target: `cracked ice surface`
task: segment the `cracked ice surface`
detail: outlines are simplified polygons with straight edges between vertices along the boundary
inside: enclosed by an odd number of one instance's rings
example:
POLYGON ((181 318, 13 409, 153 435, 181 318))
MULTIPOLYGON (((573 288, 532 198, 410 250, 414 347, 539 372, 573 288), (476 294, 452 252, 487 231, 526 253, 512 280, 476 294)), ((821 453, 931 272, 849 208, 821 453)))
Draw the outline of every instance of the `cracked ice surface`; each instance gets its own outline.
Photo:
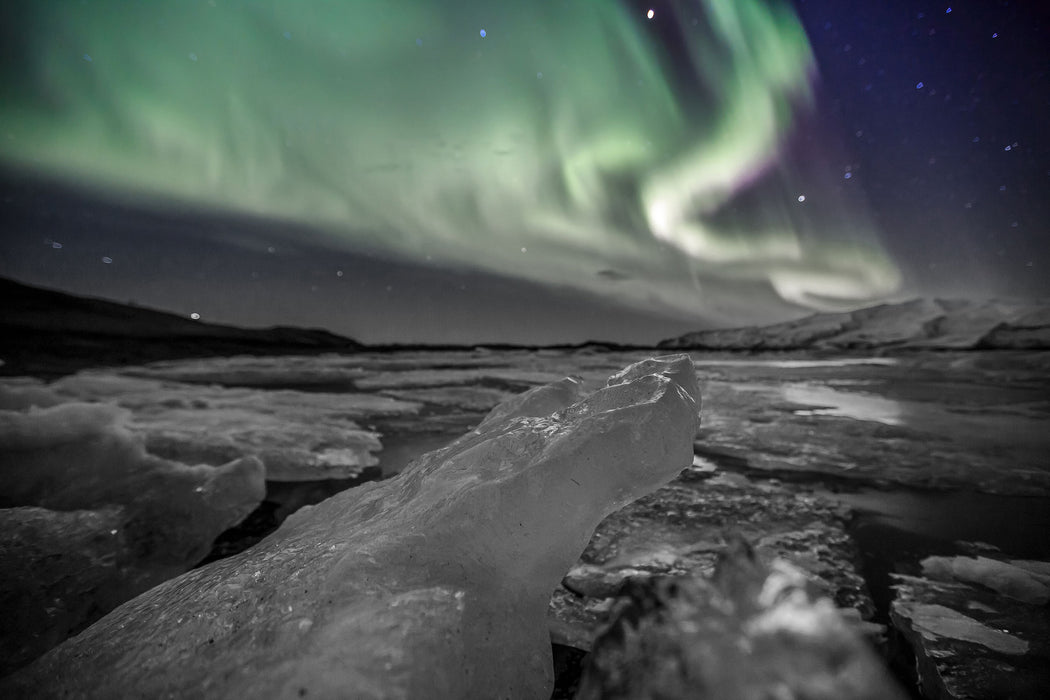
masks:
MULTIPOLYGON (((217 535, 252 511, 264 497, 263 467, 253 456, 217 466, 180 464, 146 453, 142 438, 127 428, 129 411, 113 405, 69 402, 51 407, 0 411, 0 542, 0 674, 35 657, 122 602, 160 582, 189 569, 207 553, 217 535)), ((16 392, 0 392, 5 407, 16 403, 16 392)))
POLYGON ((949 698, 1043 698, 1050 683, 1050 613, 1047 607, 1047 586, 1050 582, 1050 562, 1010 559, 993 548, 960 542, 963 549, 987 551, 988 556, 931 556, 921 561, 923 577, 893 574, 896 596, 891 608, 891 619, 915 654, 918 677, 926 693, 931 696, 949 698))
POLYGON ((253 549, 169 581, 130 602, 7 681, 5 692, 33 691, 46 697, 71 692, 84 697, 149 696, 200 694, 211 697, 348 695, 361 698, 380 697, 549 697, 552 683, 551 650, 545 614, 551 591, 582 552, 600 519, 624 504, 656 489, 690 464, 698 421, 699 393, 690 359, 676 356, 641 362, 612 377, 606 387, 578 401, 579 384, 571 381, 538 389, 496 411, 473 432, 419 459, 397 477, 350 490, 291 516, 280 530, 253 549))
POLYGON ((42 405, 71 401, 105 402, 132 411, 127 428, 143 436, 149 453, 177 461, 218 465, 243 456, 256 456, 263 462, 268 480, 289 481, 349 478, 378 463, 376 455, 383 448, 378 432, 361 428, 355 421, 386 416, 410 415, 419 411, 420 403, 369 394, 348 394, 195 386, 99 371, 78 373, 47 386, 8 386, 7 394, 23 393, 27 402, 42 405))

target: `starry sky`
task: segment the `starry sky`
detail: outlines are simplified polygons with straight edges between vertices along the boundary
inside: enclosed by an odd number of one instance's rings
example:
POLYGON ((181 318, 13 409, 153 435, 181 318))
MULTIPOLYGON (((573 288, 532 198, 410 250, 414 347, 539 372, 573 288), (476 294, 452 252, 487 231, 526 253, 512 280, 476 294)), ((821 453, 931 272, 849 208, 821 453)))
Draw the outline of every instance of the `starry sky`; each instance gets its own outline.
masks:
POLYGON ((0 11, 0 274, 34 284, 157 307, 221 323, 322 327, 368 342, 576 342, 593 339, 646 343, 698 328, 759 323, 921 294, 981 297, 1050 295, 1050 142, 1041 132, 1050 119, 1048 12, 1039 2, 772 1, 394 0, 388 2, 110 1, 11 0, 0 11))

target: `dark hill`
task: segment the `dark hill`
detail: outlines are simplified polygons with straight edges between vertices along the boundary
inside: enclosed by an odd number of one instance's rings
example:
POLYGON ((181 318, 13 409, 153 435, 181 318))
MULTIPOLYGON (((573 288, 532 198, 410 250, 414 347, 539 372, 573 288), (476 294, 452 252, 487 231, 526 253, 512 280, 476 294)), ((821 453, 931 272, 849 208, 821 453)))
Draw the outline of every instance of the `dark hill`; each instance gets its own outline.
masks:
POLYGON ((251 329, 200 322, 167 312, 63 293, 0 278, 0 299, 4 308, 0 320, 0 374, 60 375, 88 367, 111 366, 181 358, 240 354, 263 355, 350 352, 363 348, 360 343, 323 330, 286 327, 251 329))

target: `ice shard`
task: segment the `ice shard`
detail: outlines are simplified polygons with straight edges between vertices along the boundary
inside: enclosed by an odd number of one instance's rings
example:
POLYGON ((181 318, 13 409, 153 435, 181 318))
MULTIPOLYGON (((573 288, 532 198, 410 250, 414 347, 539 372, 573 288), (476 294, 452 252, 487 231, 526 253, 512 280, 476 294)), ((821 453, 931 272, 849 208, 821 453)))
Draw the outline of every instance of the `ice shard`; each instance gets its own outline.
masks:
POLYGON ((276 533, 251 550, 172 579, 129 602, 0 685, 0 696, 163 697, 548 698, 553 680, 546 612, 551 592, 580 555, 600 520, 617 508, 661 486, 689 464, 698 423, 699 395, 692 363, 685 355, 640 362, 613 376, 605 387, 578 401, 573 383, 531 393, 450 445, 421 457, 395 478, 350 490, 291 516, 276 533))

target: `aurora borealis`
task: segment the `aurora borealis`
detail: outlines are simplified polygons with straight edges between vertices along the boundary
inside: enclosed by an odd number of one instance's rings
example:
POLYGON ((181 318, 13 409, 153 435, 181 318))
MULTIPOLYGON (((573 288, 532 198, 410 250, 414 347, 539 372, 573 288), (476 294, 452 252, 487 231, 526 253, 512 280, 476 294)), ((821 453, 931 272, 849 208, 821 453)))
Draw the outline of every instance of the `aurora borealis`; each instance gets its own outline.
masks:
MULTIPOLYGON (((847 150, 823 108, 818 67, 804 28, 789 3, 765 0, 707 0, 700 2, 411 0, 326 2, 319 0, 160 2, 25 0, 4 7, 5 49, 0 110, 0 164, 144 209, 249 217, 283 233, 302 258, 361 253, 461 274, 518 280, 552 290, 569 290, 693 325, 770 320, 793 309, 828 308, 883 299, 903 286, 898 261, 888 253, 862 190, 844 188, 840 169, 847 150)), ((213 236, 227 248, 272 249, 272 235, 231 234, 220 226, 213 236)), ((295 286, 283 278, 272 289, 295 286)))

